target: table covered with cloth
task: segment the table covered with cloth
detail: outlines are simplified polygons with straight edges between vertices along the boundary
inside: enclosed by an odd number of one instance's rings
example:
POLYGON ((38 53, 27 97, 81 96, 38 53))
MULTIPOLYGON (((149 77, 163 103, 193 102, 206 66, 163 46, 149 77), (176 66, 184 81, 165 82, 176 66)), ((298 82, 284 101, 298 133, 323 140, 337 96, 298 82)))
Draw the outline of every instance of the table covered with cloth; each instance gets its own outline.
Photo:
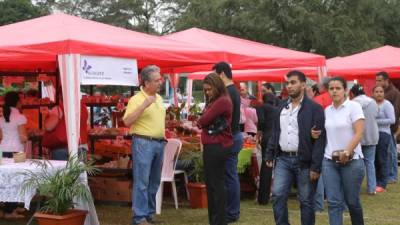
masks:
MULTIPOLYGON (((41 168, 38 167, 29 160, 25 162, 21 163, 14 163, 14 160, 10 158, 3 158, 0 165, 0 202, 17 202, 24 203, 24 207, 28 210, 32 199, 36 194, 36 190, 28 190, 24 192, 21 191, 23 182, 27 179, 22 173, 28 170, 29 171, 35 171, 40 172, 41 168)), ((85 225, 99 225, 96 210, 93 201, 88 202, 84 201, 77 201, 76 208, 86 210, 88 211, 85 222, 85 225)), ((66 166, 66 161, 56 161, 50 160, 49 172, 56 171, 66 166)), ((83 182, 87 184, 87 177, 86 173, 80 176, 83 182)))

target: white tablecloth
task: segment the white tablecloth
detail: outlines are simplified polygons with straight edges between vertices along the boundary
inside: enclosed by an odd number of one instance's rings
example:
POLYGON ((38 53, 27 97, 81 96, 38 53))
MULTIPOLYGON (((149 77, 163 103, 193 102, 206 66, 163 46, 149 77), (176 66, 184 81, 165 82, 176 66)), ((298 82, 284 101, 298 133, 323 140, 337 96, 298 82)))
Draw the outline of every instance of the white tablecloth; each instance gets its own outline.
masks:
MULTIPOLYGON (((23 163, 14 163, 13 159, 3 158, 0 167, 0 202, 19 202, 24 203, 24 207, 29 210, 30 203, 32 199, 36 194, 36 190, 27 191, 23 194, 21 190, 23 181, 27 178, 21 173, 27 170, 32 171, 38 171, 42 170, 28 160, 23 163)), ((89 211, 89 212, 86 218, 85 225, 99 225, 96 210, 93 201, 87 202, 82 201, 78 201, 75 208, 82 209, 89 211)), ((56 171, 66 166, 66 161, 51 161, 50 162, 52 166, 47 169, 52 171, 56 171)), ((87 183, 87 175, 83 173, 80 179, 86 183, 87 183)))

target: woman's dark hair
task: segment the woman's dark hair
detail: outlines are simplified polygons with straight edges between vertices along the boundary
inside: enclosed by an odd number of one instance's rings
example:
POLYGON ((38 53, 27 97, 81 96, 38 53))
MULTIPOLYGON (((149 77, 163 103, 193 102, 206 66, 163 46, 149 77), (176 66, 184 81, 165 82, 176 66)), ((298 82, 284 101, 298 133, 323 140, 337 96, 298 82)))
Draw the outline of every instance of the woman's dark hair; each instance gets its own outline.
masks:
POLYGON ((270 83, 263 83, 265 84, 261 84, 267 89, 270 89, 275 96, 276 94, 276 92, 274 86, 270 83))
POLYGON ((270 93, 265 93, 264 95, 263 93, 263 98, 262 98, 264 103, 267 104, 274 106, 278 106, 278 100, 276 96, 274 94, 270 93))
POLYGON ((333 81, 337 81, 340 82, 345 90, 347 89, 347 84, 346 80, 342 77, 338 76, 334 77, 333 77, 329 80, 328 84, 329 86, 329 83, 333 81))
POLYGON ((360 95, 365 95, 365 94, 364 90, 362 86, 358 84, 355 84, 355 86, 354 84, 350 90, 351 93, 356 97, 360 95))
POLYGON ((16 107, 18 102, 19 102, 20 98, 19 99, 19 94, 16 92, 12 91, 7 93, 6 94, 4 100, 3 110, 3 114, 6 122, 10 122, 11 107, 16 107))
POLYGON ((217 73, 210 73, 204 78, 203 83, 203 84, 207 84, 211 86, 213 89, 214 94, 213 99, 209 99, 209 98, 206 94, 206 102, 207 104, 213 101, 219 97, 225 95, 227 95, 227 91, 225 86, 222 80, 217 73))
POLYGON ((377 85, 373 87, 372 92, 374 92, 376 88, 380 87, 381 88, 383 89, 383 92, 385 92, 384 88, 382 86, 378 85, 377 85))
POLYGON ((314 84, 314 86, 313 84, 311 88, 313 93, 314 93, 314 97, 318 96, 319 94, 320 96, 319 87, 318 89, 318 84, 314 84))

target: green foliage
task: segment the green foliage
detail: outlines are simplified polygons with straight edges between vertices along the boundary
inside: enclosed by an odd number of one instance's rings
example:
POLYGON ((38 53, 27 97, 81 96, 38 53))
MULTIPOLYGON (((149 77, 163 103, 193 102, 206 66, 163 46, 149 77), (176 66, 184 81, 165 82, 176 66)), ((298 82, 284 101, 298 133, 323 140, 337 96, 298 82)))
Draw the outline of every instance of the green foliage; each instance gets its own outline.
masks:
POLYGON ((99 171, 93 165, 92 161, 85 163, 81 161, 79 157, 73 155, 67 162, 66 167, 65 167, 53 173, 47 169, 52 165, 47 161, 33 161, 34 164, 40 168, 40 172, 28 171, 22 173, 27 177, 23 184, 23 191, 37 189, 38 194, 45 197, 45 201, 43 206, 41 209, 42 212, 60 215, 65 214, 70 209, 74 207, 74 200, 82 200, 86 201, 91 200, 91 195, 87 185, 79 179, 82 173, 88 173, 88 175, 94 175, 99 171))
POLYGON ((198 27, 217 32, 302 51, 319 53, 331 57, 341 55, 346 55, 366 50, 386 44, 400 46, 400 29, 398 25, 400 21, 400 1, 382 0, 310 0, 306 1, 298 0, 238 0, 234 1, 228 0, 164 0, 170 4, 175 3, 175 8, 169 8, 172 16, 168 22, 178 31, 193 27, 198 27))
POLYGON ((400 46, 400 0, 253 0, 73 0, 10 0, 2 0, 0 4, 0 24, 7 24, 48 14, 53 11, 59 11, 116 26, 153 34, 163 34, 182 30, 193 27, 197 27, 225 34, 292 49, 308 52, 314 52, 329 57, 349 55, 387 44, 396 46, 400 46))
POLYGON ((197 182, 204 183, 204 166, 202 154, 202 151, 185 151, 181 153, 180 158, 185 168, 186 167, 192 168, 193 169, 189 171, 189 176, 193 178, 193 182, 197 182))
POLYGON ((2 0, 4 1, 0 1, 0 25, 5 25, 17 22, 34 18, 44 15, 49 14, 47 13, 49 12, 44 9, 34 5, 32 3, 30 0, 2 0))
POLYGON ((158 0, 73 0, 75 1, 67 0, 41 0, 41 2, 54 10, 61 11, 68 14, 75 15, 80 17, 105 23, 116 26, 148 33, 156 33, 154 27, 158 18, 157 14, 160 4, 158 0))

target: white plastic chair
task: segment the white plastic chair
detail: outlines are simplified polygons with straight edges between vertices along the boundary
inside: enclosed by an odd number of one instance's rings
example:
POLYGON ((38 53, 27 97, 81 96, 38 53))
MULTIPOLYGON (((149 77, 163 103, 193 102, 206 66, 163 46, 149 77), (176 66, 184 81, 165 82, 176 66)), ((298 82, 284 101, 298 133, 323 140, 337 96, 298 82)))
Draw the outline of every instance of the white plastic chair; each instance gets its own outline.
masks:
POLYGON ((178 204, 176 187, 174 175, 175 175, 175 168, 176 164, 182 145, 181 141, 177 139, 168 139, 168 142, 165 147, 164 154, 161 177, 161 181, 156 197, 156 214, 161 214, 161 209, 163 194, 163 190, 164 182, 171 182, 172 184, 172 191, 175 204, 175 208, 178 209, 178 204))

